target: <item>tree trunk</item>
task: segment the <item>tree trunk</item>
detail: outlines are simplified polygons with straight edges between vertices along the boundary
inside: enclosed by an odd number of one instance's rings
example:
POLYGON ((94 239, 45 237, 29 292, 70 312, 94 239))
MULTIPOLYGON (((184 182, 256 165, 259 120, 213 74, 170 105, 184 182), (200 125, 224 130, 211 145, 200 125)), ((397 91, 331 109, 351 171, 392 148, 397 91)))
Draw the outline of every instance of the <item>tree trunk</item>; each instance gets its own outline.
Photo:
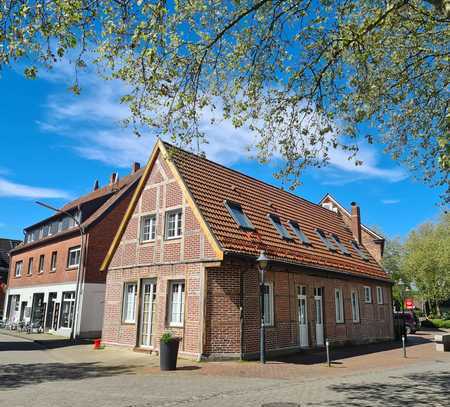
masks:
POLYGON ((439 304, 439 301, 436 300, 436 311, 438 318, 441 318, 441 312, 439 304))

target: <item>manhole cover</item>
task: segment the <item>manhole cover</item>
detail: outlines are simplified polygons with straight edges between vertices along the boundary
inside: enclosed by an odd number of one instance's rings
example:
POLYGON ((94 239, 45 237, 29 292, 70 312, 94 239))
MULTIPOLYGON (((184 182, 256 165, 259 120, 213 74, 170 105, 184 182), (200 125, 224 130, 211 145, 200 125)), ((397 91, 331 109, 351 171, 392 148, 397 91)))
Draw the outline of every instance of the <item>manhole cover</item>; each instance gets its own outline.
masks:
POLYGON ((288 402, 273 402, 271 403, 266 403, 261 405, 261 407, 301 407, 300 404, 288 402))

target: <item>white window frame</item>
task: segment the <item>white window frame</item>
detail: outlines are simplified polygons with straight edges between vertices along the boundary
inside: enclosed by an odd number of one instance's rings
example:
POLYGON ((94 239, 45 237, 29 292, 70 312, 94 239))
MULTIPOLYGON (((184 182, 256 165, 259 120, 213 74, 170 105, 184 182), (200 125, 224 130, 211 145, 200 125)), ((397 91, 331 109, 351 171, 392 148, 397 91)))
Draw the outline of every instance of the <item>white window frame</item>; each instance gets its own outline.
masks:
POLYGON ((335 288, 335 309, 336 323, 345 323, 344 310, 343 292, 342 288, 335 288), (339 303, 338 300, 338 292, 339 294, 339 303))
POLYGON ((360 321, 360 308, 359 303, 358 292, 356 289, 352 289, 351 291, 351 295, 352 315, 352 319, 354 323, 359 323, 360 321))
POLYGON ((23 266, 23 261, 21 260, 15 262, 15 277, 20 277, 22 276, 23 266))
POLYGON ((155 241, 156 235, 156 214, 148 214, 150 215, 145 215, 141 217, 140 224, 140 242, 143 243, 155 241), (149 238, 144 238, 145 232, 145 228, 144 223, 148 220, 150 220, 149 233, 149 238))
POLYGON ((137 282, 126 282, 124 285, 123 292, 122 315, 122 322, 126 324, 132 324, 136 323, 136 316, 137 294, 137 282), (131 290, 128 289, 131 288, 131 290))
POLYGON ((382 304, 384 303, 383 292, 383 288, 381 286, 377 286, 376 288, 377 298, 377 302, 378 304, 382 304))
POLYGON ((169 322, 169 326, 174 327, 183 327, 184 323, 185 302, 186 296, 186 287, 185 280, 176 280, 170 281, 169 288, 169 311, 168 316, 169 322), (179 304, 180 308, 179 312, 177 313, 179 318, 174 318, 174 300, 177 299, 177 304, 179 304), (176 286, 180 286, 176 293, 177 298, 175 298, 173 288, 176 286), (181 291, 181 285, 183 288, 181 291))
POLYGON ((268 287, 268 291, 267 294, 264 290, 264 322, 265 326, 274 326, 274 300, 273 283, 269 281, 265 282, 264 283, 264 287, 268 287))
POLYGON ((72 328, 74 322, 75 302, 75 291, 71 291, 67 292, 63 292, 62 295, 61 306, 60 315, 60 319, 59 323, 61 328, 72 328), (64 305, 65 303, 69 303, 68 321, 68 325, 64 327, 63 323, 64 305))
POLYGON ((44 272, 45 268, 45 255, 41 255, 39 256, 38 269, 38 273, 41 274, 44 272))
POLYGON ((31 275, 33 274, 34 262, 34 258, 32 257, 31 256, 28 260, 28 264, 27 275, 31 275))
POLYGON ((68 252, 67 263, 67 268, 70 269, 76 268, 79 267, 80 262, 81 258, 81 246, 75 246, 70 248, 69 248, 68 252), (76 264, 75 263, 73 264, 70 263, 71 255, 72 252, 75 252, 78 251, 78 260, 76 264))
POLYGON ((368 304, 372 303, 372 290, 370 286, 364 286, 364 300, 366 304, 368 304))
POLYGON ((51 254, 51 256, 50 271, 52 272, 56 271, 57 267, 57 251, 53 251, 51 254))
POLYGON ((165 227, 164 236, 166 240, 177 239, 181 237, 183 233, 183 212, 181 208, 180 209, 170 210, 165 213, 165 227), (169 228, 168 230, 169 222, 169 217, 173 215, 175 215, 175 220, 174 224, 175 224, 174 234, 173 236, 169 236, 169 228), (181 223, 180 227, 178 229, 178 223, 181 223))

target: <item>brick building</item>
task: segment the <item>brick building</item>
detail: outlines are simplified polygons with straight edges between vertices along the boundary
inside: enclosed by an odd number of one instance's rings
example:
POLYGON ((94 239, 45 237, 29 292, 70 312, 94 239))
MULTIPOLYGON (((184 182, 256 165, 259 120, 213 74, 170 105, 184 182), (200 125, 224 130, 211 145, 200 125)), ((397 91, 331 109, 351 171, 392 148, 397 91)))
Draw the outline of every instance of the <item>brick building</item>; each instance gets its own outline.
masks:
POLYGON ((24 242, 11 251, 11 261, 7 293, 7 303, 3 317, 11 322, 30 322, 50 332, 65 336, 98 337, 102 329, 105 285, 105 274, 98 271, 126 210, 142 173, 137 162, 133 167, 132 173, 119 180, 117 173, 112 174, 109 184, 100 189, 97 180, 92 192, 65 205, 54 215, 26 228, 24 242), (84 232, 82 238, 77 221, 84 232))
POLYGON ((180 354, 195 358, 212 357, 257 357, 259 347, 260 305, 259 273, 255 259, 263 249, 270 259, 264 287, 267 348, 269 352, 287 352, 307 348, 323 346, 325 337, 337 342, 359 343, 393 338, 393 327, 391 307, 391 283, 384 271, 366 248, 361 238, 359 208, 354 204, 350 227, 340 214, 292 194, 200 157, 158 141, 101 268, 107 272, 103 340, 107 344, 157 350, 162 331, 170 330, 182 338, 180 354))
POLYGON ((17 240, 4 238, 0 238, 0 319, 2 318, 7 287, 8 275, 10 260, 9 252, 22 241, 17 240))

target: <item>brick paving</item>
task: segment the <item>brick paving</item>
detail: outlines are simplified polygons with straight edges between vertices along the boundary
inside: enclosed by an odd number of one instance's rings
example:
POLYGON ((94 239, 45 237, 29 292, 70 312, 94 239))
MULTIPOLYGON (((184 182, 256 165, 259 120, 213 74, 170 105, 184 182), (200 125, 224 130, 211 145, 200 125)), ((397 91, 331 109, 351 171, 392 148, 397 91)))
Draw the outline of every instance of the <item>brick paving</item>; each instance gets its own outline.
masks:
POLYGON ((270 361, 263 367, 257 362, 206 362, 198 363, 187 360, 180 360, 178 372, 159 372, 157 357, 118 348, 107 348, 101 351, 94 351, 91 345, 81 345, 50 349, 31 341, 0 335, 0 406, 15 407, 31 406, 35 407, 54 406, 138 407, 174 406, 213 407, 237 406, 286 407, 306 406, 359 407, 447 406, 450 392, 450 353, 435 352, 431 332, 423 332, 410 338, 407 360, 403 358, 401 350, 398 346, 383 344, 335 350, 335 362, 331 368, 324 365, 323 356, 317 353, 270 361))

